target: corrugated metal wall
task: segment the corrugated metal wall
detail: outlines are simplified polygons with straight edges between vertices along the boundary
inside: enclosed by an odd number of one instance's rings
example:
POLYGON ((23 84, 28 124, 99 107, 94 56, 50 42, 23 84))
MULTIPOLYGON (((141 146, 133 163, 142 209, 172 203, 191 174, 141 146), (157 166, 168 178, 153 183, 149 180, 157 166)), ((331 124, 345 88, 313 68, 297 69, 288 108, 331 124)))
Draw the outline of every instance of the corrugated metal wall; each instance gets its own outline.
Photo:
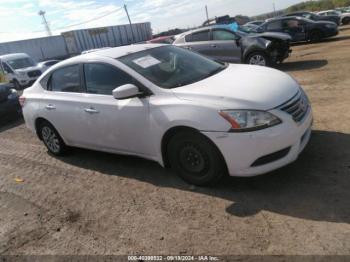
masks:
POLYGON ((12 53, 26 53, 31 56, 34 60, 39 61, 56 58, 64 58, 79 54, 83 51, 103 47, 115 47, 150 40, 152 37, 152 31, 150 22, 138 23, 132 25, 133 35, 132 33, 130 25, 122 25, 88 29, 76 30, 63 33, 59 36, 55 36, 33 39, 12 42, 0 43, 0 55, 12 53))
POLYGON ((82 51, 104 47, 114 47, 119 46, 126 45, 139 42, 146 41, 152 38, 151 24, 148 22, 146 23, 140 23, 132 24, 132 28, 130 25, 124 25, 105 27, 88 29, 76 30, 62 33, 66 41, 68 52, 72 55, 81 53, 82 51))
POLYGON ((39 61, 55 58, 66 57, 68 56, 66 44, 64 38, 61 36, 51 36, 53 37, 48 37, 32 39, 28 40, 16 41, 12 42, 0 43, 0 55, 12 53, 26 53, 31 56, 34 60, 39 61))

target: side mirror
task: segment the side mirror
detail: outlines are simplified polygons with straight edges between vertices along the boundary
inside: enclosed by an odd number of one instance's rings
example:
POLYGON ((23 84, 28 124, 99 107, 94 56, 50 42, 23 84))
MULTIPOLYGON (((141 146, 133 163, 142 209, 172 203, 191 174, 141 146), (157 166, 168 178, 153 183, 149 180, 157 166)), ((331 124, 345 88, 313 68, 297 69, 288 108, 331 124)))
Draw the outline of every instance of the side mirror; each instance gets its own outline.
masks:
POLYGON ((144 93, 140 92, 138 87, 133 84, 125 84, 114 89, 112 92, 114 98, 119 100, 126 99, 130 98, 137 97, 143 94, 144 93))

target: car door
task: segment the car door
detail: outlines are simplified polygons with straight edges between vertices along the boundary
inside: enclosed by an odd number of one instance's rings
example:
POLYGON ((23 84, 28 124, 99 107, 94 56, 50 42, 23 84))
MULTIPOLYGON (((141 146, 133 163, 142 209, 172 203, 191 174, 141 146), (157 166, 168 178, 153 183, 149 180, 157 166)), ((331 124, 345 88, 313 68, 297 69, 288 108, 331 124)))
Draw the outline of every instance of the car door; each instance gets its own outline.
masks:
POLYGON ((14 72, 7 63, 3 62, 2 63, 2 67, 5 73, 8 80, 9 81, 11 81, 16 78, 16 76, 14 72))
POLYGON ((240 63, 242 54, 241 47, 238 41, 240 37, 232 32, 228 30, 222 29, 213 29, 212 32, 211 50, 210 48, 209 56, 215 59, 220 60, 226 62, 236 63, 240 63))
POLYGON ((187 43, 178 45, 189 50, 197 52, 203 55, 208 56, 210 57, 210 53, 212 48, 212 44, 210 40, 210 30, 206 29, 206 30, 195 32, 184 37, 186 42, 187 43))
POLYGON ((138 86, 140 90, 145 91, 143 86, 128 74, 113 65, 94 62, 96 63, 84 63, 84 81, 86 89, 86 94, 83 100, 84 105, 80 110, 80 119, 84 124, 84 135, 88 143, 88 146, 97 149, 106 151, 119 152, 129 154, 135 154, 148 156, 154 154, 153 145, 149 138, 150 136, 149 101, 149 96, 137 97, 120 100, 115 99, 112 94, 113 89, 126 84, 134 84, 138 86))
POLYGON ((82 67, 78 64, 72 64, 55 70, 53 73, 48 76, 47 84, 42 84, 44 88, 47 88, 42 99, 41 107, 41 116, 49 121, 54 126, 65 141, 70 145, 78 145, 83 144, 86 138, 84 135, 84 124, 79 117, 80 113, 80 109, 83 105, 82 101, 85 94, 81 79, 81 73, 82 67))
POLYGON ((306 39, 306 26, 305 22, 298 19, 294 19, 292 18, 290 19, 286 19, 282 21, 282 24, 283 32, 288 33, 292 38, 294 42, 305 41, 306 39))

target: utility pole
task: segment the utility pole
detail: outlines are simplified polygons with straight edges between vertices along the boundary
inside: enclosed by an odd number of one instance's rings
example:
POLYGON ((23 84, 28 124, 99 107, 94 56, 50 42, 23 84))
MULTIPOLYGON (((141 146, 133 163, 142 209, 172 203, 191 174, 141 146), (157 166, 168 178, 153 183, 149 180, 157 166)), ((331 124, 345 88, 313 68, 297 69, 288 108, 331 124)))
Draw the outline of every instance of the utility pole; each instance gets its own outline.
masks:
POLYGON ((209 18, 207 5, 205 5, 205 8, 207 21, 209 21, 209 18))
POLYGON ((126 4, 124 4, 124 8, 129 22, 132 35, 132 43, 135 43, 135 39, 133 30, 132 25, 132 24, 127 8, 126 4))
POLYGON ((45 14, 46 12, 42 10, 41 9, 38 13, 38 15, 42 16, 43 23, 45 27, 46 31, 48 35, 48 36, 52 36, 52 34, 48 23, 46 19, 45 14))
POLYGON ((273 0, 273 4, 274 16, 276 16, 276 9, 275 4, 275 0, 273 0))

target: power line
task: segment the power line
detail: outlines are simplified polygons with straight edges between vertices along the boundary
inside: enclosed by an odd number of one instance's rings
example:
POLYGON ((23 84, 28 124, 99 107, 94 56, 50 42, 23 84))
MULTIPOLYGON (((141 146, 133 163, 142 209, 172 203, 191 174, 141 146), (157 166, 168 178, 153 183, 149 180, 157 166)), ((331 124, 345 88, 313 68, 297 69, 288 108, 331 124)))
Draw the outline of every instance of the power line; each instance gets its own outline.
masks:
MULTIPOLYGON (((52 29, 54 30, 59 30, 68 28, 84 24, 97 20, 98 20, 109 15, 123 9, 120 7, 112 11, 110 11, 99 16, 85 21, 83 22, 78 23, 65 26, 56 28, 52 29)), ((43 33, 48 31, 36 30, 38 31, 33 31, 21 32, 23 33, 43 33)), ((19 34, 20 32, 0 32, 0 34, 19 34)))
POLYGON ((75 24, 70 25, 61 27, 54 29, 55 30, 59 30, 72 27, 88 23, 93 21, 98 20, 109 15, 118 11, 122 9, 123 8, 118 8, 114 10, 104 14, 104 15, 99 16, 86 21, 75 24))

